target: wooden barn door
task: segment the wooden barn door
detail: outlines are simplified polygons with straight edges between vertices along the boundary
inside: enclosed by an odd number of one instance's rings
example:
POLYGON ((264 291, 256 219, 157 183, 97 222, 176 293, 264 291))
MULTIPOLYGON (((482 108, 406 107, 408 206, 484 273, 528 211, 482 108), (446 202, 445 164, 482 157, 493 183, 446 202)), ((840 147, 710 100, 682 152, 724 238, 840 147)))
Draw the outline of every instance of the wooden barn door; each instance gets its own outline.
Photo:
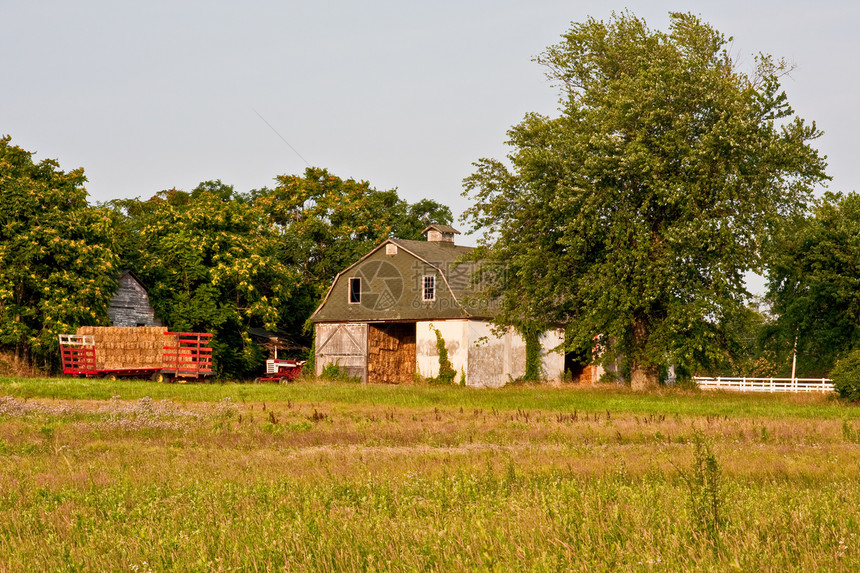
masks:
POLYGON ((367 382, 367 324, 361 323, 338 323, 324 324, 316 324, 316 374, 320 375, 326 365, 334 363, 351 376, 360 378, 362 382, 367 382))
POLYGON ((367 365, 368 381, 378 383, 389 383, 393 384, 413 381, 416 368, 416 323, 381 323, 368 325, 368 360, 367 365))

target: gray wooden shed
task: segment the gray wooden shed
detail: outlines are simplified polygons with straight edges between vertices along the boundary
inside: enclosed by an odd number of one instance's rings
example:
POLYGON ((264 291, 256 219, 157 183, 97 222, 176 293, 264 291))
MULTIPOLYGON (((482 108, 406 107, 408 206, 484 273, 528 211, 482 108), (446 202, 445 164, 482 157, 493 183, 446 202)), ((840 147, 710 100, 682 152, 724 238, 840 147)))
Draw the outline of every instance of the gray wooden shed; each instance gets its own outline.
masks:
POLYGON ((154 310, 150 303, 147 291, 139 279, 129 270, 124 270, 118 279, 119 286, 110 303, 108 313, 112 326, 133 327, 144 326, 148 327, 157 326, 163 326, 162 321, 155 316, 154 310))

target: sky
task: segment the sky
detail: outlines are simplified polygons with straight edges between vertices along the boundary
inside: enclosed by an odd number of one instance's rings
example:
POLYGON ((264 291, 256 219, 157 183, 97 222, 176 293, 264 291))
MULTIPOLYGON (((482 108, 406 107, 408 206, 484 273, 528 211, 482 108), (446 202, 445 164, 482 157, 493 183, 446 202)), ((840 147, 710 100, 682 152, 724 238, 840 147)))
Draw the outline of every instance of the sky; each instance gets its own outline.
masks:
POLYGON ((852 191, 860 187, 860 161, 854 160, 860 121, 855 102, 860 82, 860 3, 855 0, 708 2, 528 0, 390 1, 292 1, 194 2, 150 0, 146 2, 4 0, 0 12, 0 133, 41 159, 57 159, 64 170, 84 167, 92 202, 129 197, 147 198, 166 188, 192 189, 201 181, 219 179, 242 192, 271 185, 278 174, 301 174, 308 164, 326 168, 337 176, 369 181, 375 189, 395 189, 410 203, 428 197, 451 206, 456 217, 471 204, 462 194, 462 181, 481 157, 504 158, 506 131, 530 112, 556 115, 558 94, 533 58, 559 40, 570 24, 628 9, 656 29, 666 29, 670 10, 694 12, 733 40, 729 49, 741 66, 751 67, 757 52, 785 58, 797 67, 783 84, 796 113, 825 132, 815 145, 828 157, 831 191, 852 191))

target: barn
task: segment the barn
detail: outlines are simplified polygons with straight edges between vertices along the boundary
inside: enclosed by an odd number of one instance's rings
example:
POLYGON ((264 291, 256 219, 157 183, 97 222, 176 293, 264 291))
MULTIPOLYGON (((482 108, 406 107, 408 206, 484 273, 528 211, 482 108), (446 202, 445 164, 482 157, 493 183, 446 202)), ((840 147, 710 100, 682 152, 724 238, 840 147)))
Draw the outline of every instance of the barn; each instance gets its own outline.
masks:
POLYGON ((142 326, 146 327, 163 326, 162 321, 156 317, 153 309, 150 303, 147 291, 135 274, 129 270, 124 270, 118 279, 118 288, 109 304, 108 315, 112 326, 133 327, 142 326))
MULTIPOLYGON (((499 387, 522 376, 526 370, 525 340, 512 328, 498 334, 491 323, 496 306, 495 301, 479 298, 472 287, 476 273, 485 270, 480 262, 460 262, 473 248, 455 244, 456 229, 443 225, 429 225, 423 232, 425 241, 388 239, 336 276, 324 300, 310 318, 315 325, 315 367, 318 375, 327 364, 335 364, 366 383, 399 383, 413 381, 416 376, 435 377, 440 372, 437 342, 440 336, 456 374, 455 380, 476 387, 499 387)), ((543 376, 548 380, 559 380, 564 370, 564 355, 555 350, 563 341, 563 332, 552 330, 541 336, 543 376)))

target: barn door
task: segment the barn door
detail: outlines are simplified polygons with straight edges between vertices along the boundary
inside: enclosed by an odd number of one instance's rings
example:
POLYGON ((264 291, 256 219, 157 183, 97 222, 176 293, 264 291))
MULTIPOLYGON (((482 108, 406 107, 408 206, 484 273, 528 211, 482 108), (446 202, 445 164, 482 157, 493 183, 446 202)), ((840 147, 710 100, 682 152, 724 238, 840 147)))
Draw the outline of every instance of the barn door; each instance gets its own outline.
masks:
POLYGON ((370 324, 368 331, 368 381, 374 383, 405 383, 413 381, 416 371, 416 323, 390 323, 370 324))
POLYGON ((367 323, 332 323, 330 324, 317 324, 315 341, 316 353, 316 374, 320 375, 324 367, 329 364, 336 364, 351 376, 360 378, 362 382, 367 382, 367 323))

